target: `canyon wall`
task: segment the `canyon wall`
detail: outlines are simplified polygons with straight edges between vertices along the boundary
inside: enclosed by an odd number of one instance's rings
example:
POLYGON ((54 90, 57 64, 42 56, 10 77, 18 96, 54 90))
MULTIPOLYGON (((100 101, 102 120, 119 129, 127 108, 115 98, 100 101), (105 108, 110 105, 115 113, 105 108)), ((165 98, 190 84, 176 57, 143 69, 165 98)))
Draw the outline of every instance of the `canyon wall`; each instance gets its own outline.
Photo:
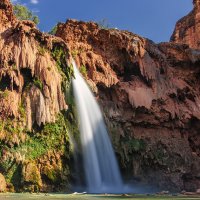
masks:
POLYGON ((68 125, 69 123, 66 118, 70 109, 65 100, 66 87, 72 74, 72 68, 67 64, 68 54, 68 49, 65 43, 62 39, 43 33, 38 30, 33 22, 29 21, 18 21, 13 14, 13 9, 11 3, 7 0, 1 0, 0 5, 0 104, 0 173, 4 175, 7 183, 7 191, 52 191, 67 190, 69 186, 70 172, 70 160, 72 157, 72 152, 70 144, 68 131, 72 125, 68 125))
POLYGON ((125 181, 133 181, 148 185, 153 185, 162 189, 173 191, 179 191, 183 190, 194 191, 200 187, 200 82, 200 54, 198 40, 199 36, 198 25, 199 1, 194 1, 194 10, 178 22, 170 42, 157 44, 149 40, 127 31, 121 31, 116 29, 99 27, 96 23, 71 20, 59 24, 56 36, 43 33, 38 30, 33 22, 27 21, 18 21, 13 14, 12 6, 8 0, 1 0, 0 5, 0 140, 0 174, 2 186, 1 191, 68 191, 70 187, 70 182, 78 176, 73 174, 73 160, 72 156, 73 146, 70 141, 73 135, 78 141, 79 137, 75 115, 75 109, 70 88, 70 80, 73 76, 73 70, 71 64, 71 56, 75 59, 81 72, 89 84, 101 106, 125 181))
POLYGON ((185 44, 180 44, 172 42, 166 43, 156 44, 149 40, 127 31, 122 31, 114 29, 101 28, 96 24, 92 22, 87 23, 74 20, 69 20, 65 23, 58 25, 57 36, 61 37, 67 43, 71 53, 76 61, 101 105, 112 139, 125 180, 133 179, 137 182, 144 183, 173 191, 178 191, 185 190, 194 191, 200 187, 200 137, 199 133, 200 107, 199 78, 200 68, 199 64, 200 55, 198 50, 191 49, 185 44))
POLYGON ((198 0, 193 0, 194 7, 192 11, 186 16, 179 20, 176 25, 173 35, 171 37, 171 41, 174 42, 182 44, 188 44, 190 48, 199 49, 200 47, 200 1, 198 0))

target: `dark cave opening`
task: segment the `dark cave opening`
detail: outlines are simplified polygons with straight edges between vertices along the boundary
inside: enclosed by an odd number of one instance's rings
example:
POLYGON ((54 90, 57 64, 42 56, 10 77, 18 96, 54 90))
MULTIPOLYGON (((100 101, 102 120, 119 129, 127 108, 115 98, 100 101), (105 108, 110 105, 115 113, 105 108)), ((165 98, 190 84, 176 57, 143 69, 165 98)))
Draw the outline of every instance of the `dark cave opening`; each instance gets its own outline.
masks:
POLYGON ((1 79, 0 84, 0 90, 3 91, 7 90, 8 89, 9 91, 11 84, 11 80, 9 76, 7 74, 5 77, 4 75, 1 79))
POLYGON ((24 68, 20 69, 20 71, 23 77, 24 81, 23 90, 32 82, 33 82, 33 77, 31 71, 31 69, 27 68, 24 68))

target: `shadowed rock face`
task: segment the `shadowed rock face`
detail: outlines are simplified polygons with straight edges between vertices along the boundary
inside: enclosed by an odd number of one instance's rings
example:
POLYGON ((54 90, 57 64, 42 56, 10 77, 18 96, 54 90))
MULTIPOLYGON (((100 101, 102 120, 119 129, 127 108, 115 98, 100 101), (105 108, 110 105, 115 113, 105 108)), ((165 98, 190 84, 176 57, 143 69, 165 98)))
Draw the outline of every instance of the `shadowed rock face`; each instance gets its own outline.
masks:
POLYGON ((68 45, 71 52, 79 66, 84 66, 87 70, 87 79, 89 84, 97 96, 104 112, 106 121, 111 134, 112 140, 125 176, 129 180, 133 178, 144 183, 159 185, 162 188, 174 190, 194 190, 200 187, 200 182, 199 178, 200 172, 199 166, 200 162, 200 137, 199 133, 200 105, 199 81, 198 76, 200 72, 199 62, 200 51, 191 49, 186 45, 171 43, 162 43, 157 45, 151 41, 129 32, 112 29, 107 30, 99 28, 97 24, 93 23, 87 23, 73 20, 69 20, 64 24, 59 24, 58 29, 57 36, 61 37, 68 45))
POLYGON ((171 37, 171 41, 178 43, 182 43, 187 44, 192 48, 200 49, 200 1, 198 0, 193 0, 194 8, 189 14, 178 21, 175 28, 173 35, 171 37))

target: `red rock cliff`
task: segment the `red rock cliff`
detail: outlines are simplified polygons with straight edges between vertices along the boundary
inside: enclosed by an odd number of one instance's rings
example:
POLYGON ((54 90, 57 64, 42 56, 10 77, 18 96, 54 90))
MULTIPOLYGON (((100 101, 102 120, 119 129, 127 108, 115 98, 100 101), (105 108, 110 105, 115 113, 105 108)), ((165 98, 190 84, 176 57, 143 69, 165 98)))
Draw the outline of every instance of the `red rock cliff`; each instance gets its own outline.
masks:
MULTIPOLYGON (((62 83, 66 81, 66 75, 68 52, 68 48, 80 67, 86 71, 86 79, 96 94, 102 108, 124 176, 128 179, 135 179, 144 183, 157 185, 164 189, 177 190, 195 190, 200 187, 200 125, 200 82, 199 78, 200 70, 200 51, 189 48, 185 43, 194 48, 198 48, 198 19, 199 1, 194 1, 195 7, 188 17, 183 18, 178 24, 172 40, 176 42, 156 44, 149 40, 129 32, 112 29, 101 29, 94 23, 88 23, 69 20, 64 24, 59 24, 56 37, 41 33, 31 21, 17 21, 12 12, 12 6, 8 0, 1 0, 0 7, 0 123, 0 173, 6 177, 7 187, 25 191, 56 191, 68 184, 70 154, 68 130, 75 120, 72 113, 64 113, 71 119, 70 124, 61 112, 67 108, 62 89, 62 83), (56 114, 60 114, 59 119, 56 114)), ((78 131, 72 126, 73 133, 78 131)))
POLYGON ((194 8, 189 14, 178 21, 175 28, 173 35, 171 37, 171 41, 178 43, 187 44, 192 48, 196 48, 199 49, 200 47, 200 1, 198 0, 193 0, 194 8))
POLYGON ((13 14, 12 5, 11 5, 9 0, 1 0, 0 5, 0 17, 1 21, 0 26, 0 31, 4 31, 2 30, 7 27, 12 25, 15 21, 15 18, 13 14))
MULTIPOLYGON (((1 0, 0 3, 0 174, 5 176, 7 184, 7 189, 11 191, 55 191, 62 187, 66 188, 68 186, 67 181, 69 176, 68 161, 70 155, 68 147, 70 146, 66 132, 64 117, 60 111, 66 112, 67 108, 64 92, 62 85, 65 87, 67 82, 67 73, 69 68, 67 65, 68 49, 65 43, 62 39, 43 33, 38 30, 33 22, 29 21, 19 21, 14 17, 11 3, 7 0, 1 0), (60 185, 64 182, 63 186, 60 185)), ((2 187, 6 184, 2 182, 2 187)), ((5 191, 5 187, 1 190, 5 191)))
POLYGON ((104 111, 106 119, 121 166, 128 178, 135 178, 143 182, 153 183, 157 184, 163 188, 178 190, 194 190, 200 187, 199 175, 200 173, 200 151, 199 147, 200 143, 199 129, 200 117, 200 83, 198 77, 200 70, 199 63, 200 59, 199 55, 200 51, 194 51, 186 45, 180 45, 172 43, 163 43, 158 45, 144 38, 129 32, 112 29, 107 30, 99 28, 97 24, 81 22, 73 20, 69 20, 64 24, 59 24, 57 35, 65 40, 69 47, 72 54, 79 66, 84 66, 87 70, 87 78, 88 82, 96 93, 104 111))

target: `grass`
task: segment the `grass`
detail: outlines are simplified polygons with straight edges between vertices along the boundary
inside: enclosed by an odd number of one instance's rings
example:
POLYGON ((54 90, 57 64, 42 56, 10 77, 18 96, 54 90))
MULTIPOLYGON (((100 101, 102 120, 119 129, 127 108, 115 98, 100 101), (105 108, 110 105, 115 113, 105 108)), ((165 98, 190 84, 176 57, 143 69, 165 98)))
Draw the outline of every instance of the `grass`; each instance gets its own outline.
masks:
POLYGON ((111 195, 107 194, 103 195, 92 195, 84 194, 86 195, 78 194, 33 194, 26 193, 24 194, 0 194, 0 199, 5 200, 3 199, 9 200, 13 200, 17 199, 24 200, 30 199, 35 200, 43 199, 44 200, 68 200, 66 199, 73 200, 78 200, 76 199, 85 200, 121 200, 125 199, 134 200, 154 200, 152 199, 159 200, 174 200, 178 199, 183 200, 200 200, 200 195, 199 197, 195 196, 175 196, 169 195, 165 196, 153 195, 130 195, 126 196, 118 195, 111 195))

